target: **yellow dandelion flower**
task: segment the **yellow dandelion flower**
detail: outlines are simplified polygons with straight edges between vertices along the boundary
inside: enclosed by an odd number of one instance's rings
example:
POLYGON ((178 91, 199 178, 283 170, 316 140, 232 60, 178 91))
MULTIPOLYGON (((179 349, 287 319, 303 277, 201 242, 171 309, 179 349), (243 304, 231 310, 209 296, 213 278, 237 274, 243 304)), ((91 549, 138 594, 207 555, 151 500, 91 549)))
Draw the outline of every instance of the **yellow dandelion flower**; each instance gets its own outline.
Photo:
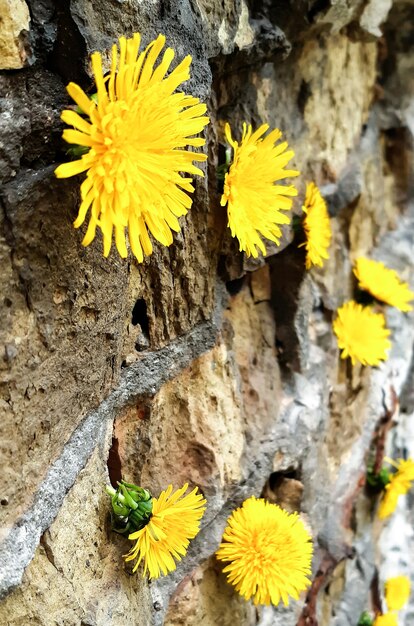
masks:
POLYGON ((384 519, 390 516, 396 508, 399 496, 405 494, 410 490, 412 482, 414 481, 414 460, 410 459, 400 459, 396 462, 390 459, 385 459, 397 469, 395 473, 390 475, 390 481, 385 487, 380 503, 378 513, 380 519, 384 519))
POLYGON ((206 501, 196 488, 188 494, 184 496, 189 484, 185 484, 182 488, 172 493, 173 488, 170 484, 167 489, 160 494, 159 498, 153 498, 152 514, 149 522, 145 527, 129 535, 129 539, 137 542, 125 557, 126 561, 137 560, 133 568, 134 573, 141 562, 144 561, 144 577, 148 570, 150 578, 157 578, 162 574, 166 574, 176 569, 175 559, 179 561, 186 553, 189 543, 198 533, 200 522, 205 510, 206 501))
POLYGON ((388 517, 395 511, 398 501, 400 494, 401 496, 405 492, 399 491, 397 483, 395 484, 392 489, 387 489, 388 485, 386 487, 381 499, 379 507, 378 512, 380 519, 384 519, 388 517))
POLYGON ((406 576, 401 575, 396 577, 390 578, 385 582, 385 597, 388 609, 391 611, 398 611, 406 605, 410 597, 411 587, 410 579, 406 576))
POLYGON ((266 137, 262 137, 270 127, 265 123, 252 133, 252 126, 244 123, 242 138, 240 144, 232 138, 230 126, 226 123, 225 132, 227 140, 234 150, 233 160, 224 182, 224 192, 221 199, 221 206, 227 205, 228 221, 232 236, 238 238, 240 251, 245 251, 248 256, 258 257, 258 249, 265 255, 266 249, 260 235, 278 244, 282 233, 278 225, 290 223, 290 218, 281 211, 291 210, 292 204, 291 197, 297 195, 297 189, 292 185, 274 184, 283 179, 300 175, 298 171, 283 169, 294 156, 293 150, 287 150, 287 141, 276 145, 282 134, 279 129, 273 129, 266 137))
POLYGON ((375 618, 373 626, 398 626, 398 618, 396 613, 386 613, 383 615, 379 615, 375 618))
POLYGON ((353 272, 357 278, 359 283, 359 287, 372 294, 376 299, 405 312, 412 311, 412 306, 408 303, 414 299, 414 294, 409 288, 408 284, 401 281, 397 273, 393 270, 386 267, 383 263, 362 257, 356 259, 356 266, 353 272))
POLYGON ((305 202, 302 208, 306 215, 303 222, 303 225, 307 241, 300 245, 306 247, 307 254, 306 259, 306 269, 310 269, 314 265, 322 267, 325 259, 329 259, 328 249, 330 245, 332 234, 329 215, 326 204, 317 186, 312 182, 307 184, 305 202))
POLYGON ((310 585, 311 563, 313 548, 311 537, 297 514, 290 514, 276 505, 252 496, 244 502, 242 506, 232 512, 223 536, 223 540, 217 552, 217 559, 230 563, 222 570, 228 574, 227 579, 246 600, 254 597, 254 604, 278 604, 281 600, 288 606, 288 596, 298 599, 300 593, 310 585))
POLYGON ((393 613, 387 613, 385 614, 376 616, 373 626, 398 626, 398 619, 397 614, 393 613))
POLYGON ((378 365, 380 361, 388 359, 387 350, 391 348, 391 343, 388 338, 390 332, 385 326, 385 317, 380 313, 376 313, 369 307, 364 307, 354 301, 349 301, 337 310, 337 317, 333 323, 333 328, 338 340, 339 347, 342 351, 341 356, 343 359, 349 356, 353 364, 359 362, 365 365, 378 365))
POLYGON ((77 84, 70 83, 66 89, 87 119, 72 110, 64 110, 61 119, 75 129, 65 129, 62 137, 69 143, 85 147, 89 150, 78 160, 60 165, 55 171, 56 177, 63 178, 86 172, 86 177, 81 186, 81 205, 74 226, 80 228, 90 210, 89 224, 82 243, 85 247, 93 241, 98 226, 103 234, 104 257, 109 255, 114 229, 116 247, 121 257, 127 257, 125 233, 127 227, 131 249, 139 262, 153 251, 148 229, 156 240, 168 247, 172 242, 172 232, 181 230, 177 218, 186 214, 192 203, 189 193, 194 191, 191 178, 185 177, 180 173, 204 175, 192 162, 206 160, 206 155, 186 150, 186 146, 203 146, 206 140, 194 136, 202 131, 210 119, 204 115, 207 107, 196 98, 176 90, 179 85, 188 79, 192 56, 188 56, 167 75, 175 53, 168 47, 155 67, 165 43, 165 37, 161 34, 140 53, 140 34, 135 34, 131 39, 119 38, 119 55, 117 45, 112 46, 111 68, 108 77, 103 77, 101 53, 95 52, 91 57, 97 90, 97 102, 89 98, 77 84))

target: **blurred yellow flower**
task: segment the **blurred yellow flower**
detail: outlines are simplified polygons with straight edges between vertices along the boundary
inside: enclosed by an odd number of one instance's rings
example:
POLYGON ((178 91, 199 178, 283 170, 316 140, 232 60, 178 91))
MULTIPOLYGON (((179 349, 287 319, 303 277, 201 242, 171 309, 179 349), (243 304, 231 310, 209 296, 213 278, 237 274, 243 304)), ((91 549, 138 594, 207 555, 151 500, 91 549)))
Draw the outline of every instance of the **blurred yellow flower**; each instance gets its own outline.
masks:
POLYGON ((210 119, 204 115, 207 107, 196 98, 176 90, 190 75, 191 56, 187 56, 167 75, 174 56, 174 50, 167 48, 156 66, 166 38, 161 34, 140 53, 140 35, 135 33, 131 39, 119 38, 119 55, 116 44, 112 48, 112 60, 109 75, 104 78, 101 53, 95 51, 91 59, 97 90, 97 101, 90 99, 78 85, 71 83, 66 88, 84 116, 72 110, 63 111, 62 120, 73 128, 64 130, 63 138, 69 143, 83 147, 86 152, 77 160, 60 165, 55 172, 57 177, 64 178, 87 172, 81 187, 81 205, 74 226, 80 228, 90 210, 89 224, 82 244, 88 246, 94 238, 97 226, 102 230, 104 257, 109 255, 114 229, 116 247, 121 257, 128 256, 124 233, 127 227, 131 249, 139 262, 152 253, 152 244, 148 234, 148 229, 155 239, 168 247, 173 241, 172 232, 181 230, 177 218, 186 214, 193 201, 188 194, 194 191, 191 178, 185 177, 180 173, 204 175, 192 161, 206 161, 206 155, 187 150, 187 146, 203 146, 206 140, 194 136, 202 131, 210 119))
POLYGON ((408 460, 400 459, 396 462, 391 459, 385 459, 397 469, 397 472, 390 474, 390 482, 385 486, 379 507, 378 514, 381 519, 383 519, 391 515, 396 508, 399 496, 407 493, 411 489, 411 484, 414 480, 414 460, 409 458, 408 460))
POLYGON ((393 613, 389 613, 382 615, 378 615, 375 619, 373 626, 398 626, 398 621, 397 614, 393 613))
POLYGON ((293 150, 287 150, 288 142, 276 143, 282 136, 281 130, 275 129, 263 137, 269 128, 269 124, 264 124, 252 133, 252 126, 244 123, 241 143, 233 140, 229 123, 224 127, 227 140, 234 150, 233 162, 225 176, 224 191, 221 200, 222 207, 227 204, 228 222, 232 236, 238 238, 240 251, 244 251, 249 256, 257 257, 260 251, 265 255, 266 249, 261 236, 278 244, 282 234, 279 224, 288 224, 291 220, 283 211, 291 210, 292 204, 291 196, 297 196, 297 189, 292 185, 275 184, 286 178, 298 176, 299 171, 283 169, 294 156, 293 150))
POLYGON ((199 532, 200 521, 204 513, 206 501, 196 488, 188 494, 184 496, 189 484, 185 484, 182 488, 173 493, 172 484, 160 494, 159 498, 153 498, 153 504, 151 518, 144 528, 128 535, 130 540, 136 541, 135 545, 125 557, 126 561, 137 560, 133 568, 134 573, 141 562, 144 561, 144 568, 143 577, 148 571, 150 578, 157 578, 162 574, 166 574, 176 569, 175 559, 179 561, 186 553, 189 543, 199 532))
POLYGON ((360 288, 370 293, 377 299, 404 312, 411 311, 413 307, 408 303, 414 299, 414 294, 409 288, 408 284, 401 281, 397 273, 393 270, 386 267, 383 263, 362 257, 356 260, 354 272, 358 280, 360 288))
POLYGON ((341 358, 345 358, 350 357, 353 365, 358 361, 364 365, 378 365, 380 361, 388 359, 387 352, 391 348, 391 343, 388 338, 390 332, 385 326, 385 317, 380 313, 374 313, 370 307, 364 307, 354 301, 349 301, 337 310, 337 317, 333 323, 333 328, 338 340, 338 346, 342 350, 341 358))
POLYGON ((251 497, 245 501, 241 507, 233 511, 229 519, 217 555, 218 560, 230 563, 222 570, 228 574, 228 580, 246 600, 254 597, 254 604, 278 604, 281 599, 286 606, 289 602, 289 596, 298 599, 300 592, 306 590, 310 584, 311 565, 313 546, 311 538, 302 521, 296 513, 290 514, 276 505, 261 499, 251 497))
POLYGON ((406 576, 403 575, 387 579, 385 586, 385 597, 388 609, 391 611, 398 611, 406 605, 409 599, 411 590, 411 586, 410 579, 406 576))
POLYGON ((397 483, 391 489, 387 489, 388 485, 386 486, 380 502, 378 513, 380 519, 384 519, 388 517, 395 511, 398 501, 400 495, 403 495, 404 492, 400 491, 397 483))
POLYGON ((306 269, 310 269, 314 265, 322 267, 325 259, 329 259, 328 249, 330 245, 332 234, 330 220, 326 204, 317 186, 312 182, 307 184, 305 202, 302 208, 306 215, 303 222, 304 229, 307 241, 300 245, 306 247, 307 254, 306 259, 306 269))

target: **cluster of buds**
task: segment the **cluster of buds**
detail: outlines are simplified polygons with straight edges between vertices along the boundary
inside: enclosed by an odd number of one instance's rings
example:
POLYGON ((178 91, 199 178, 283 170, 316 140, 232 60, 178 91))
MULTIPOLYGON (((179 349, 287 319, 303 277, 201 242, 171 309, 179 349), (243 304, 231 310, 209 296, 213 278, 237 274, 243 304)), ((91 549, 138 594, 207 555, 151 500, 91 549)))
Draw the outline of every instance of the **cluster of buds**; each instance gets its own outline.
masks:
POLYGON ((116 484, 119 484, 117 489, 110 486, 105 487, 107 493, 111 498, 112 509, 111 513, 112 527, 116 532, 123 534, 129 534, 145 527, 151 519, 153 503, 151 493, 145 489, 122 480, 116 484))

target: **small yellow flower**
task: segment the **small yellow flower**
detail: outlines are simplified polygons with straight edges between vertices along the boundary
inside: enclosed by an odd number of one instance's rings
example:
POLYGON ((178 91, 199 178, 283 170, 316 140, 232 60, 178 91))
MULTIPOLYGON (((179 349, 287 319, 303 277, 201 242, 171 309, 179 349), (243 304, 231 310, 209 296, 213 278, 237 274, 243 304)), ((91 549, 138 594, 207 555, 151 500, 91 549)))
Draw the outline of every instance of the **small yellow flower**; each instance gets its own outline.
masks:
POLYGON ((217 552, 217 559, 230 563, 222 570, 228 574, 228 580, 247 601, 254 596, 254 604, 278 604, 281 600, 288 606, 288 596, 298 599, 300 593, 310 585, 311 563, 313 549, 312 540, 304 525, 296 513, 290 514, 279 507, 264 500, 251 497, 245 501, 241 507, 232 512, 223 536, 223 540, 217 552))
POLYGON ((393 613, 389 613, 382 615, 378 615, 375 619, 373 626, 398 626, 398 621, 397 614, 393 613))
POLYGON ((384 519, 388 517, 395 511, 398 501, 400 495, 403 495, 404 492, 400 491, 397 483, 391 489, 387 487, 391 485, 387 485, 381 499, 379 507, 378 512, 380 519, 384 519))
POLYGON ((338 340, 339 347, 342 351, 341 356, 343 359, 349 356, 353 364, 359 362, 365 365, 378 365, 380 361, 388 359, 387 350, 391 348, 391 343, 388 338, 390 332, 385 326, 385 319, 382 314, 373 312, 371 308, 365 307, 353 301, 349 301, 337 310, 337 317, 333 323, 333 328, 338 340))
POLYGON ((283 179, 300 175, 298 171, 283 169, 294 156, 293 150, 287 150, 288 144, 285 142, 275 145, 282 135, 281 130, 275 129, 263 138, 270 125, 264 124, 253 133, 251 125, 244 123, 242 138, 240 144, 232 138, 230 126, 226 123, 225 132, 227 140, 234 150, 233 161, 225 177, 224 190, 221 200, 222 207, 227 204, 228 222, 232 236, 238 238, 240 251, 245 251, 248 256, 258 257, 258 248, 265 255, 266 249, 260 235, 278 244, 282 233, 278 225, 290 223, 290 218, 281 212, 290 210, 292 206, 291 196, 297 196, 297 189, 292 185, 274 184, 283 179))
POLYGON ((119 38, 119 55, 116 44, 112 49, 112 61, 109 75, 103 78, 102 59, 100 52, 92 53, 92 64, 97 90, 97 101, 88 97, 78 85, 70 83, 66 89, 87 119, 72 110, 63 111, 62 120, 75 129, 65 129, 63 137, 66 142, 86 148, 87 152, 79 159, 59 166, 55 172, 57 177, 64 178, 87 172, 81 187, 81 205, 74 226, 80 228, 90 210, 89 225, 82 244, 87 247, 94 238, 98 226, 103 234, 104 257, 109 255, 114 229, 116 246, 121 258, 128 256, 124 233, 127 227, 131 249, 139 262, 152 253, 152 244, 148 234, 148 229, 155 239, 167 247, 173 242, 172 232, 181 230, 177 218, 186 214, 192 203, 189 193, 194 191, 191 178, 183 177, 181 173, 204 175, 192 162, 206 160, 206 155, 186 150, 186 146, 203 146, 206 140, 195 137, 210 120, 204 115, 206 108, 198 99, 175 90, 190 77, 191 55, 187 57, 167 75, 175 53, 168 47, 156 65, 166 38, 161 34, 140 53, 140 34, 135 34, 131 39, 119 38))
POLYGON ((409 288, 408 284, 401 281, 397 273, 393 270, 386 267, 383 263, 362 257, 356 260, 356 266, 354 271, 359 283, 359 287, 371 293, 376 299, 405 312, 412 311, 412 306, 408 303, 414 299, 414 294, 409 288))
POLYGON ((307 241, 303 244, 306 248, 307 253, 306 260, 306 269, 310 269, 314 265, 322 267, 325 259, 329 259, 328 249, 331 241, 332 235, 330 220, 326 204, 317 186, 312 182, 307 184, 305 202, 303 209, 306 215, 303 222, 304 229, 307 241))
POLYGON ((175 559, 179 561, 186 553, 189 543, 198 533, 200 522, 205 510, 206 501, 196 488, 188 494, 184 495, 188 488, 188 483, 172 494, 173 486, 169 485, 167 489, 160 494, 159 498, 153 498, 152 514, 149 522, 145 527, 129 535, 129 539, 137 542, 125 557, 126 562, 137 559, 133 569, 134 573, 141 562, 144 561, 144 577, 148 570, 150 578, 157 578, 162 574, 166 574, 176 569, 175 559))
POLYGON ((391 611, 398 611, 406 605, 410 596, 411 588, 410 579, 406 576, 399 576, 388 579, 385 584, 385 597, 388 609, 391 611))
POLYGON ((380 519, 385 519, 393 513, 397 505, 399 496, 407 493, 411 489, 411 484, 414 480, 414 460, 410 459, 405 460, 400 459, 396 462, 390 459, 387 459, 398 471, 390 475, 390 481, 385 487, 380 503, 378 513, 380 519))

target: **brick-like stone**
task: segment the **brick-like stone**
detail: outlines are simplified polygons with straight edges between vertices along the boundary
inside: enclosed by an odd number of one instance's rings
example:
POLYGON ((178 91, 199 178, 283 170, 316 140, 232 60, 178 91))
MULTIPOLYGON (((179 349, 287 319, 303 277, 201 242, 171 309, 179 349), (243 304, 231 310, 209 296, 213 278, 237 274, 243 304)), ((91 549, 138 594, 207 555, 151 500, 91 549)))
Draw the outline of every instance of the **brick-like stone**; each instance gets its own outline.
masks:
POLYGON ((25 0, 0 0, 0 70, 12 70, 19 69, 25 66, 28 60, 28 56, 27 52, 30 17, 29 10, 25 0))

